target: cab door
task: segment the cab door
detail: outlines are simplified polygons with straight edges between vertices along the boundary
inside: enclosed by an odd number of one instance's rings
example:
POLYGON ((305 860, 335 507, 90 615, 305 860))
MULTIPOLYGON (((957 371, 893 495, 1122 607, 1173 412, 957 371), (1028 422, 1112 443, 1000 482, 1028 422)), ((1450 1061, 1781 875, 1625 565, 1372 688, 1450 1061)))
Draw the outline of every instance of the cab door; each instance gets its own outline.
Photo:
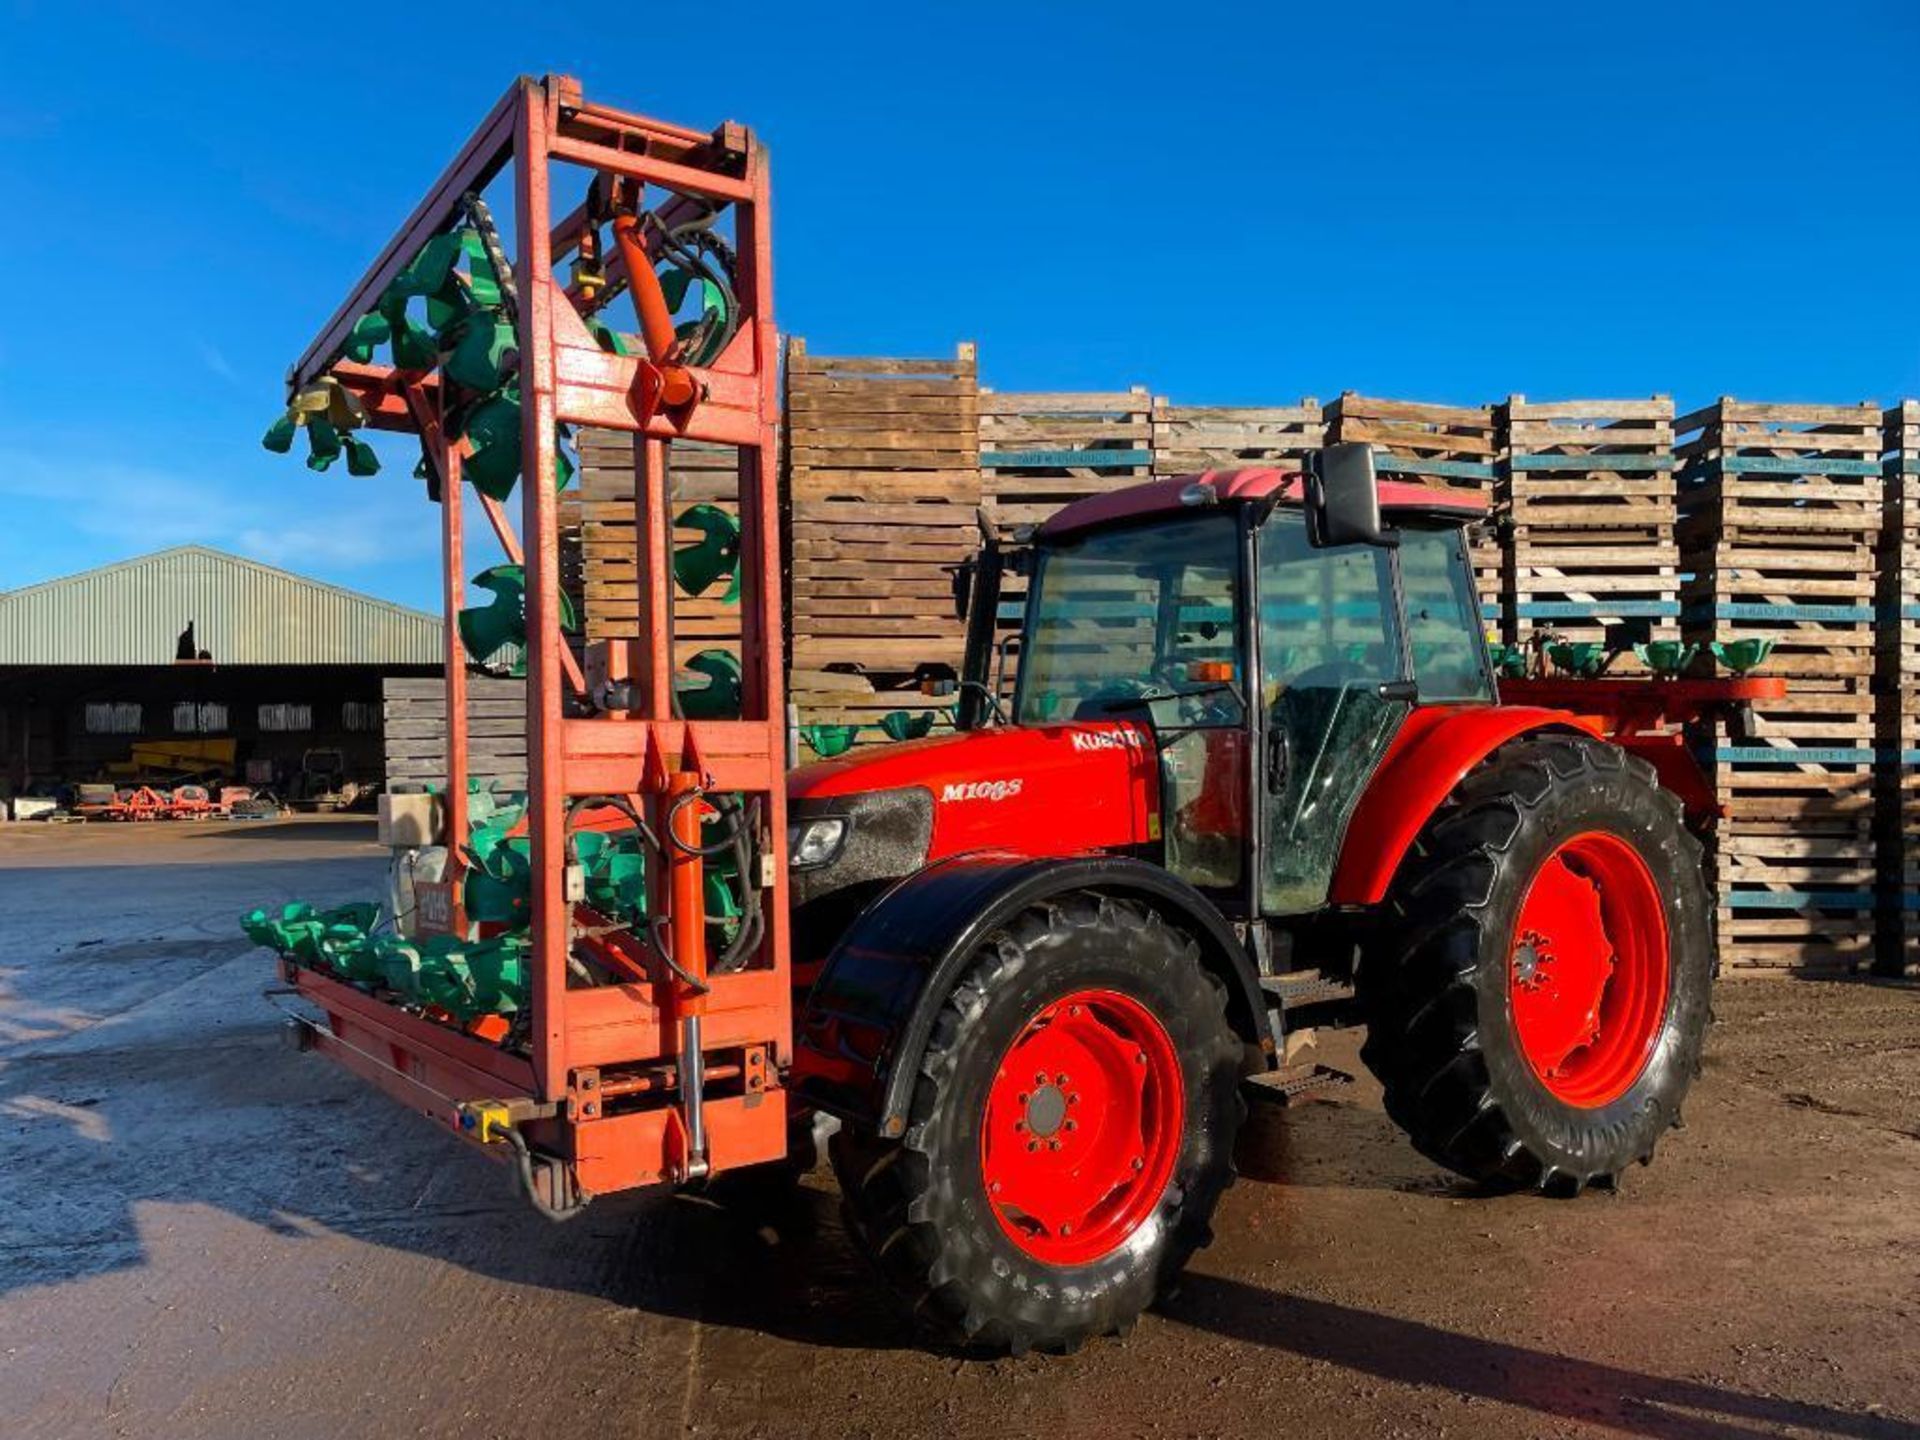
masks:
POLYGON ((1474 579, 1462 532, 1457 526, 1410 523, 1396 531, 1396 545, 1313 549, 1298 512, 1275 511, 1256 538, 1257 636, 1262 721, 1260 909, 1270 915, 1303 913, 1323 906, 1353 809, 1413 704, 1491 704, 1494 695, 1474 579))
POLYGON ((1310 546, 1300 512, 1277 509, 1258 533, 1256 547, 1259 689, 1263 711, 1259 902, 1263 914, 1301 914, 1323 906, 1352 809, 1413 702, 1392 548, 1360 545, 1321 549, 1310 546))

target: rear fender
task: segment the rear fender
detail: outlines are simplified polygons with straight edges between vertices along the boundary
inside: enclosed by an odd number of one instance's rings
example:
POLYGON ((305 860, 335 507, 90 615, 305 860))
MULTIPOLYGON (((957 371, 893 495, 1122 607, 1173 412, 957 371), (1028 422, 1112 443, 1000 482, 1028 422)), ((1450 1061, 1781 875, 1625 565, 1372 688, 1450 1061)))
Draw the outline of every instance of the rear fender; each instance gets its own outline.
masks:
POLYGON ((1598 734, 1596 722, 1569 712, 1534 706, 1428 706, 1412 711, 1397 734, 1351 816, 1328 896, 1333 905, 1366 906, 1379 904, 1418 833, 1465 776, 1495 749, 1525 734, 1543 732, 1598 734))
POLYGON ((975 852, 935 863, 896 884, 861 915, 834 949, 808 999, 797 1033, 792 1079, 799 1101, 894 1138, 904 1133, 918 1068, 940 1007, 974 954, 993 932, 1039 901, 1081 890, 1129 898, 1151 907, 1194 937, 1201 947, 1203 963, 1227 985, 1229 1018, 1244 1041, 1272 1055, 1256 968, 1223 915, 1199 893, 1158 866, 1123 857, 1092 855, 1063 860, 1000 852, 975 852))

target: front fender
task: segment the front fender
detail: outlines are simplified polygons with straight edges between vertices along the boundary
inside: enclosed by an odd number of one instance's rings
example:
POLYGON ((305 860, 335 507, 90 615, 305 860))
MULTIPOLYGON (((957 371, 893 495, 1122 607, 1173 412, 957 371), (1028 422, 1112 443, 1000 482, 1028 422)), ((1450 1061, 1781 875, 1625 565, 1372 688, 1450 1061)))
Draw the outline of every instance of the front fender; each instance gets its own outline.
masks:
POLYGON ((1412 843, 1432 815, 1465 776, 1496 748, 1525 734, 1546 731, 1599 734, 1594 720, 1540 706, 1426 706, 1412 712, 1399 730, 1352 814, 1330 888, 1329 901, 1334 905, 1365 906, 1379 904, 1412 843))
POLYGON ((917 1069, 940 1006, 979 946, 1024 909, 1047 898, 1081 890, 1131 898, 1153 907, 1196 938, 1206 964, 1227 984, 1230 1018, 1245 1042, 1272 1053, 1256 968, 1223 916, 1197 891, 1159 867, 1125 857, 1090 855, 1064 860, 992 851, 967 854, 936 863, 900 881, 863 913, 830 954, 798 1026, 791 1081, 801 1102, 888 1136, 904 1134, 917 1069))

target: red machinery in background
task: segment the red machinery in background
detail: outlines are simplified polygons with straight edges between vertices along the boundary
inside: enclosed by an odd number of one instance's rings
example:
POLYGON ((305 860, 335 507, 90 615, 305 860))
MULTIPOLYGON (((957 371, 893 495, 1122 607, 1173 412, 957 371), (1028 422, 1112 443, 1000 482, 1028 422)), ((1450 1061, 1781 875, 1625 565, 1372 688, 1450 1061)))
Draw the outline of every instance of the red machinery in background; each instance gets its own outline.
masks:
POLYGON ((496 177, 506 177, 516 234, 508 283, 521 412, 519 526, 495 497, 477 497, 501 548, 525 573, 532 1034, 523 1057, 385 1003, 313 969, 289 965, 288 978, 327 1015, 308 1035, 315 1048, 477 1141, 510 1139, 544 1204, 564 1210, 590 1194, 785 1156, 788 1118, 780 1077, 792 1033, 785 864, 785 736, 774 444, 777 401, 765 155, 748 130, 730 123, 706 134, 590 103, 572 78, 516 80, 289 372, 290 397, 332 379, 358 401, 372 427, 420 436, 440 510, 446 627, 446 826, 452 868, 421 906, 462 932, 460 838, 467 833, 467 664, 456 624, 464 601, 463 445, 449 435, 446 377, 342 358, 350 335, 427 243, 459 221, 496 177), (671 533, 663 452, 672 440, 711 441, 741 450, 743 719, 677 719, 671 641, 671 533), (563 424, 633 432, 642 639, 614 645, 593 676, 600 693, 588 704, 587 677, 563 638, 557 576, 556 437, 563 424), (726 346, 704 364, 685 363, 648 257, 687 216, 731 222, 739 322, 726 346), (651 935, 624 934, 568 894, 569 830, 610 809, 630 812, 668 842, 648 882, 651 935), (757 944, 729 974, 709 974, 702 934, 702 797, 737 796, 752 819, 757 944), (644 353, 616 353, 589 329, 608 302, 630 293, 640 318, 644 353), (583 933, 626 983, 569 987, 569 944, 583 933), (554 186, 589 176, 582 199, 555 214, 554 186), (602 256, 601 226, 610 220, 616 253, 602 256), (580 260, 570 281, 555 272, 571 256, 580 260))

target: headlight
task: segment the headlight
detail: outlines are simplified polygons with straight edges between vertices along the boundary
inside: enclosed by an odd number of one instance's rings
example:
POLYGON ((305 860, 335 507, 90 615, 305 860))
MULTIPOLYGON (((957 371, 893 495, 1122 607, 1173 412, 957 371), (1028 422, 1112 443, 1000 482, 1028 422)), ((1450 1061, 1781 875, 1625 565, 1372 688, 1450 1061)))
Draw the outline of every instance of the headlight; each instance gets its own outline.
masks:
POLYGON ((791 867, 795 869, 815 868, 827 864, 837 855, 845 837, 847 821, 839 817, 819 817, 789 826, 789 855, 791 867))

